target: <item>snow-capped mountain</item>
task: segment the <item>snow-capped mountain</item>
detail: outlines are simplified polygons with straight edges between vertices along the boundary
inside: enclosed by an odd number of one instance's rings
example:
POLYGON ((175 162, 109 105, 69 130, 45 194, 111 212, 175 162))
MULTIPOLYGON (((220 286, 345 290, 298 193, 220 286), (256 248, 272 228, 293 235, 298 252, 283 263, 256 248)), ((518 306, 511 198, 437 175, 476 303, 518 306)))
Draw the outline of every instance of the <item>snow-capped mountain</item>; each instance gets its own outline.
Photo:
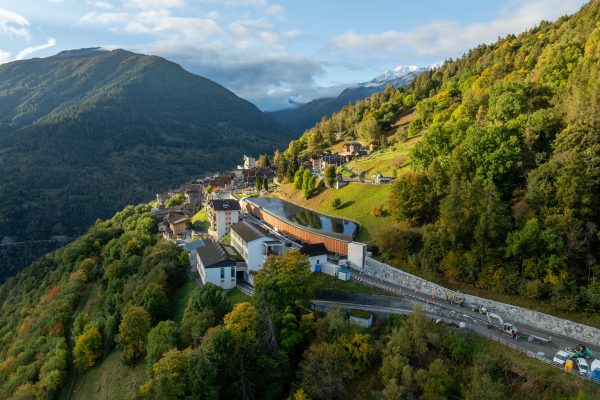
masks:
POLYGON ((358 85, 366 87, 387 85, 390 84, 394 84, 394 86, 404 86, 421 73, 429 69, 429 67, 405 66, 397 66, 396 68, 386 71, 367 82, 362 83, 358 85))
POLYGON ((396 87, 406 87, 411 81, 422 73, 428 70, 437 68, 440 64, 432 64, 434 65, 424 67, 410 66, 399 66, 385 72, 366 82, 351 84, 344 88, 337 97, 315 99, 305 104, 299 104, 295 103, 294 107, 282 110, 266 113, 284 125, 289 127, 299 134, 315 125, 324 115, 330 115, 340 109, 345 105, 368 97, 373 93, 384 90, 389 85, 396 87))

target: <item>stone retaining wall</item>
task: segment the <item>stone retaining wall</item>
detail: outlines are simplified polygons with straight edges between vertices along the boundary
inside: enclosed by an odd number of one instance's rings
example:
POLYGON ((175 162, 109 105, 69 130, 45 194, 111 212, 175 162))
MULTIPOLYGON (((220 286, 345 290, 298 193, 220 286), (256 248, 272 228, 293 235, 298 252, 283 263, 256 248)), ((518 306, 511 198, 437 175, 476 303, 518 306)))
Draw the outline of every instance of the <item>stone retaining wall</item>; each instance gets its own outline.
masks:
MULTIPOLYGON (((539 312, 475 296, 464 294, 465 301, 467 306, 476 304, 481 305, 500 314, 505 319, 510 321, 521 322, 552 333, 574 338, 593 345, 600 345, 600 329, 588 326, 539 312)), ((430 296, 434 295, 439 299, 445 299, 446 288, 373 259, 367 258, 366 264, 361 271, 365 274, 383 281, 402 286, 430 296)))

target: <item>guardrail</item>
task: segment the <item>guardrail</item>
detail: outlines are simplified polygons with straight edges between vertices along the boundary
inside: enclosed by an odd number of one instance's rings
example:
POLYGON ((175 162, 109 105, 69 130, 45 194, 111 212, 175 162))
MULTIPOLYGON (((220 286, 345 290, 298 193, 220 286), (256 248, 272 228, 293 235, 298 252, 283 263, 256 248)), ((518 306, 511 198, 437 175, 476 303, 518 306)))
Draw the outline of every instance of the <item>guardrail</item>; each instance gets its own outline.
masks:
MULTIPOLYGON (((393 285, 380 282, 379 281, 361 273, 359 271, 352 269, 352 279, 358 282, 378 288, 398 295, 416 299, 423 302, 423 298, 415 296, 393 286, 393 285)), ((530 357, 562 370, 565 369, 551 360, 541 356, 534 352, 518 345, 511 341, 504 340, 503 338, 494 336, 490 334, 487 337, 491 340, 509 347, 525 354, 530 357)), ((457 311, 457 315, 453 318, 473 323, 472 322, 477 321, 477 319, 461 313, 457 311)), ((582 375, 577 371, 571 370, 571 374, 588 380, 597 384, 600 384, 600 380, 595 379, 588 375, 582 375)), ((428 304, 432 304, 445 308, 448 308, 443 305, 434 301, 427 301, 428 304)), ((528 336, 538 337, 531 334, 525 334, 528 336)), ((539 338, 548 341, 552 339, 539 338)))
MULTIPOLYGON (((493 341, 505 345, 526 355, 537 360, 545 363, 550 366, 560 369, 567 372, 563 366, 559 365, 551 360, 545 357, 541 356, 534 352, 526 349, 514 343, 515 342, 508 341, 500 337, 489 335, 488 338, 493 341)), ((572 369, 569 374, 571 374, 590 381, 597 384, 600 384, 600 380, 595 379, 588 375, 584 375, 572 369)))

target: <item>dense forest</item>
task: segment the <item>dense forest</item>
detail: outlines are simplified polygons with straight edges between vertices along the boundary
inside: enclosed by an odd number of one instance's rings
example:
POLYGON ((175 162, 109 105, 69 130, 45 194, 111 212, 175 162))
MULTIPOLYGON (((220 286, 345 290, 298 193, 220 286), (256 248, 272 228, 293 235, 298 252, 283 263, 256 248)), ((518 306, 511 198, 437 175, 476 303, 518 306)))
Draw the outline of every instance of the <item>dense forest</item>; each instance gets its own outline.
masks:
MULTIPOLYGON (((155 192, 213 172, 234 167, 244 153, 257 154, 286 144, 293 136, 253 105, 213 82, 185 71, 178 65, 157 57, 140 55, 120 50, 108 51, 90 49, 64 52, 52 57, 12 62, 0 66, 0 201, 0 240, 7 235, 18 241, 45 240, 55 235, 77 236, 98 218, 106 218, 125 205, 148 200, 155 192)), ((4 276, 5 265, 13 267, 20 261, 15 257, 0 259, 0 277, 4 276)), ((43 251, 33 243, 27 251, 41 256, 43 251)))
MULTIPOLYGON (((195 288, 188 294, 181 318, 176 318, 172 295, 184 282, 190 267, 188 255, 171 242, 158 239, 156 221, 145 206, 129 206, 109 220, 97 222, 86 234, 63 248, 45 256, 0 287, 0 397, 4 399, 46 399, 63 396, 78 379, 85 380, 88 372, 99 367, 115 352, 128 368, 145 365, 146 381, 134 390, 133 397, 153 399, 342 399, 351 397, 355 399, 500 399, 516 395, 524 399, 592 399, 600 393, 594 385, 516 354, 500 351, 497 344, 429 320, 417 309, 411 317, 384 319, 368 330, 350 323, 344 312, 335 309, 326 314, 310 311, 306 303, 313 295, 313 284, 307 258, 294 250, 281 257, 271 256, 255 278, 255 295, 250 301, 230 302, 220 287, 210 284, 195 288)), ((112 399, 116 395, 112 390, 132 378, 123 374, 118 382, 96 383, 92 386, 112 399)))
POLYGON ((598 226, 600 215, 600 62, 600 1, 594 0, 585 5, 578 13, 551 23, 546 22, 518 36, 510 35, 490 45, 481 45, 456 60, 448 60, 441 68, 421 74, 405 91, 389 88, 324 119, 278 157, 280 176, 293 176, 295 157, 329 146, 341 140, 358 139, 367 143, 374 140, 401 141, 414 137, 421 138, 411 154, 411 166, 396 171, 397 177, 389 199, 388 210, 399 222, 380 233, 377 244, 383 256, 415 271, 442 276, 450 282, 464 282, 483 289, 549 302, 555 310, 597 312, 600 308, 600 251, 598 226), (393 125, 398 118, 411 113, 414 119, 407 128, 393 125))

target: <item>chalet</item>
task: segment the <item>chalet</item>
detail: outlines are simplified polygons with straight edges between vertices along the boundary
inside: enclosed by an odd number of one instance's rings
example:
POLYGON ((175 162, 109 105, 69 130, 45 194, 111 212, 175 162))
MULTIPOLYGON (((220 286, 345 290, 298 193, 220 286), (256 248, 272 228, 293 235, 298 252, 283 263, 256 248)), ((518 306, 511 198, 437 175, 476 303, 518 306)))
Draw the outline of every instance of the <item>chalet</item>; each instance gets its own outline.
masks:
POLYGON ((341 165, 342 165, 342 158, 336 153, 334 154, 326 154, 322 156, 320 162, 318 171, 323 171, 326 167, 331 166, 337 167, 341 165))
POLYGON ((361 151, 364 149, 362 145, 363 144, 361 144, 357 142, 347 142, 349 143, 344 143, 342 146, 342 154, 347 154, 356 153, 361 151))
POLYGON ((213 199, 208 202, 209 218, 211 225, 209 233, 216 240, 218 240, 229 232, 231 226, 239 221, 240 205, 238 201, 233 199, 213 199))
POLYGON ((245 221, 241 221, 231 226, 231 243, 233 247, 242 257, 245 261, 247 266, 247 270, 243 280, 253 283, 253 276, 263 265, 269 255, 283 255, 285 247, 282 242, 272 237, 261 227, 253 223, 245 221))
POLYGON ((208 242, 196 249, 196 266, 203 284, 210 282, 225 289, 230 289, 236 286, 236 273, 238 269, 244 269, 244 265, 234 251, 217 242, 208 242))
POLYGON ((320 167, 321 155, 320 155, 316 153, 312 153, 303 163, 302 166, 306 168, 309 168, 314 171, 318 170, 320 167))
POLYGON ((192 183, 194 184, 187 184, 182 187, 186 201, 193 208, 194 212, 198 210, 202 207, 202 203, 204 195, 204 188, 202 184, 192 183))
POLYGON ((185 203, 166 210, 171 213, 177 213, 182 214, 188 217, 192 216, 197 210, 196 207, 188 203, 185 203))
POLYGON ((224 188, 234 183, 235 179, 235 174, 228 173, 226 174, 221 174, 214 176, 210 178, 207 178, 202 181, 203 187, 206 188, 209 186, 214 190, 220 188, 224 188))
POLYGON ((171 235, 176 238, 185 238, 185 235, 189 218, 182 214, 169 214, 166 219, 171 235))
POLYGON ((354 159, 363 157, 367 155, 367 149, 361 144, 357 142, 351 142, 342 144, 342 152, 339 153, 340 159, 341 157, 343 164, 351 161, 354 159))

